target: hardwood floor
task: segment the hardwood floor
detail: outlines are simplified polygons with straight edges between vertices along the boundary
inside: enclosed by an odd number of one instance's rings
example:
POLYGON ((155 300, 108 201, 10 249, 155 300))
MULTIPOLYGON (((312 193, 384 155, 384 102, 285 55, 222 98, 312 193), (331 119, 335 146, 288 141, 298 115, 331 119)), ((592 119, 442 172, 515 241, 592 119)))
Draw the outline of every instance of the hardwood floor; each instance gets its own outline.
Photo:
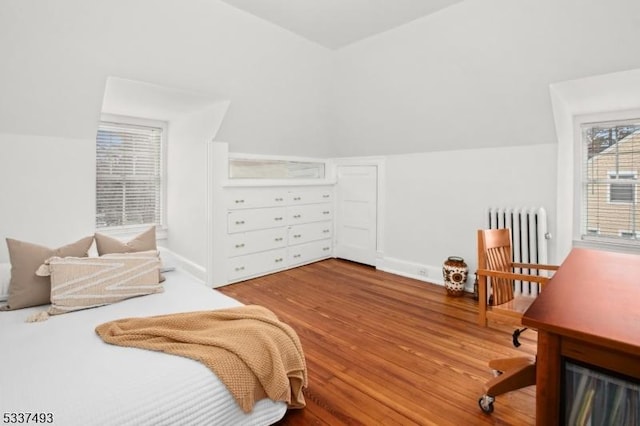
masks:
POLYGON ((527 331, 521 340, 522 346, 516 349, 511 344, 511 327, 494 329, 476 326, 477 304, 472 297, 448 298, 443 287, 379 271, 367 266, 336 259, 332 259, 217 289, 247 304, 258 304, 268 307, 299 333, 307 361, 309 384, 305 392, 307 407, 302 410, 290 410, 279 425, 410 425, 479 425, 483 424, 526 425, 535 423, 535 388, 531 387, 497 397, 493 415, 486 415, 479 409, 477 401, 482 391, 482 384, 492 376, 486 364, 490 359, 535 353, 535 332, 527 331))

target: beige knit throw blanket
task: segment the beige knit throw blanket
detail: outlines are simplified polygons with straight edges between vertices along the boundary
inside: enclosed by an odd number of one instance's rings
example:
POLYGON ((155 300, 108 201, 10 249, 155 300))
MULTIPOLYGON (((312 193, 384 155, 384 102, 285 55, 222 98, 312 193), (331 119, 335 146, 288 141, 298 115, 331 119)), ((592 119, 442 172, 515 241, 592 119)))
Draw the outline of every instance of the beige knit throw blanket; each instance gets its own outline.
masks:
POLYGON ((141 318, 125 318, 102 324, 96 328, 96 332, 105 342, 116 345, 133 347, 165 352, 190 358, 203 363, 215 373, 230 391, 244 412, 250 412, 256 401, 266 396, 275 401, 286 401, 290 408, 302 408, 306 405, 302 390, 307 384, 307 375, 305 359, 299 338, 291 327, 278 320, 275 314, 262 306, 249 305, 221 310, 183 313, 141 318))

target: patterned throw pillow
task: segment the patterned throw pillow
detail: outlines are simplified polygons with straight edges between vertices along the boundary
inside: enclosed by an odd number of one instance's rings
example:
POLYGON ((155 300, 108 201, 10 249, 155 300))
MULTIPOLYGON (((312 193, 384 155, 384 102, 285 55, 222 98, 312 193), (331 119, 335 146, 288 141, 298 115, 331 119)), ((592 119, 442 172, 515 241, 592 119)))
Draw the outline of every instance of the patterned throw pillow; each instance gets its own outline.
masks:
POLYGON ((42 276, 51 275, 51 306, 47 314, 53 315, 110 304, 133 297, 162 292, 164 287, 159 282, 159 272, 160 262, 156 251, 148 252, 109 255, 100 257, 80 258, 68 257, 64 258, 54 257, 49 259, 38 269, 37 274, 42 276))

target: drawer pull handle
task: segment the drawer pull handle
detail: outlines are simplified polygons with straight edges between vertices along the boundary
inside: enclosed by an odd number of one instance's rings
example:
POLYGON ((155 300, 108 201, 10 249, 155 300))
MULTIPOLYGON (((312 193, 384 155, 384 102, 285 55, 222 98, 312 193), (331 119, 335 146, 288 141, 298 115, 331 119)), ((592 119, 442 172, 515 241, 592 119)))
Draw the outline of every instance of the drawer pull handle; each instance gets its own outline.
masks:
POLYGON ((276 221, 280 221, 284 219, 281 217, 275 217, 274 220, 276 221))
POLYGON ((331 231, 328 229, 326 229, 321 232, 325 233, 329 233, 331 231))
POLYGON ((274 199, 276 200, 274 201, 278 202, 282 202, 283 200, 283 198, 279 197, 274 199))
POLYGON ((301 236, 301 234, 297 234, 292 236, 295 238, 300 238, 301 236))
POLYGON ((301 256, 301 254, 296 254, 292 257, 296 258, 300 258, 301 256))
POLYGON ((299 213, 298 215, 294 215, 293 218, 297 219, 302 217, 301 216, 299 213))
POLYGON ((239 267, 237 267, 236 266, 235 271, 239 272, 237 271, 242 271, 246 268, 243 266, 239 267))
POLYGON ((234 201, 236 202, 234 203, 239 204, 243 203, 246 201, 243 199, 238 199, 234 201))
POLYGON ((294 197, 293 200, 296 201, 300 201, 301 199, 301 197, 294 197))
POLYGON ((283 260, 283 258, 276 258, 275 261, 276 263, 284 261, 283 260))
POLYGON ((323 194, 322 198, 323 197, 324 198, 328 198, 331 196, 328 194, 323 194))
POLYGON ((235 221, 236 226, 237 225, 241 225, 245 224, 245 221, 241 220, 242 221, 235 221))
POLYGON ((330 214, 330 211, 323 211, 322 214, 326 215, 330 214))
POLYGON ((279 237, 275 238, 275 241, 281 241, 284 239, 282 237, 279 237))
POLYGON ((242 248, 246 245, 243 243, 239 244, 237 244, 236 243, 235 248, 242 248))
POLYGON ((321 250, 326 251, 330 250, 330 247, 325 247, 321 250))

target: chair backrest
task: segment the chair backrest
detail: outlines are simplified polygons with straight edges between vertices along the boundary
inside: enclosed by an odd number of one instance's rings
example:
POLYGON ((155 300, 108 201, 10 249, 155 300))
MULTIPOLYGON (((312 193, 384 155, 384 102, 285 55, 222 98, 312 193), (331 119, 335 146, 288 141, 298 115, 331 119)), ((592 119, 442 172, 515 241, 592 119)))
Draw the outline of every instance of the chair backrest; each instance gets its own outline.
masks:
MULTIPOLYGON (((478 255, 479 263, 478 268, 499 271, 510 272, 512 263, 512 251, 510 230, 506 228, 502 229, 478 230, 478 255)), ((491 280, 492 293, 489 300, 490 305, 501 305, 514 299, 514 280, 506 278, 500 278, 492 277, 491 280)))

